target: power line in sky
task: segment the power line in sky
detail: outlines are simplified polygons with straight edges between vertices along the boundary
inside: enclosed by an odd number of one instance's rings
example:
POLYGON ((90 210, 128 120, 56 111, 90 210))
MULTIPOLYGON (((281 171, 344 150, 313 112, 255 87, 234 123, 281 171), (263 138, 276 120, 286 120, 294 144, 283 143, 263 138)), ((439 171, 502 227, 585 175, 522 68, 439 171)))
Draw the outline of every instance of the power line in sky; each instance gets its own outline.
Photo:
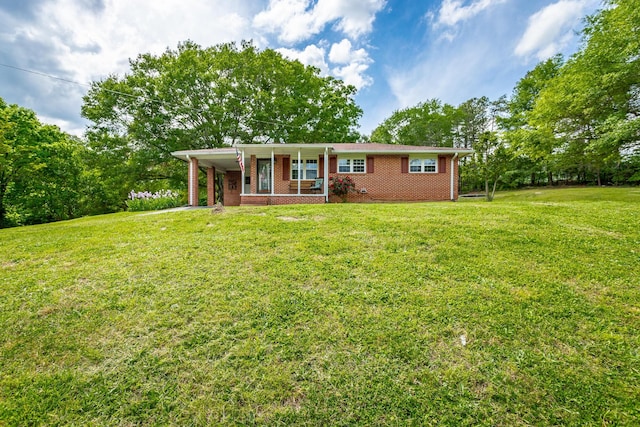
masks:
POLYGON ((92 85, 88 84, 79 82, 67 79, 49 74, 37 71, 27 69, 2 63, 0 63, 0 66, 28 73, 45 77, 73 84, 90 87, 92 85))
MULTIPOLYGON (((0 66, 52 79, 89 88, 93 85, 64 78, 50 74, 38 71, 23 68, 7 64, 0 63, 0 66)), ((137 99, 144 99, 145 97, 141 95, 134 95, 102 87, 101 90, 111 93, 137 99)), ((250 121, 292 128, 296 128, 298 127, 285 123, 249 118, 250 121)), ((150 101, 162 105, 164 102, 159 99, 147 96, 146 98, 150 101)), ((202 113, 202 110, 191 107, 184 107, 198 113, 202 113)), ((241 99, 232 94, 227 95, 241 101, 241 99)))

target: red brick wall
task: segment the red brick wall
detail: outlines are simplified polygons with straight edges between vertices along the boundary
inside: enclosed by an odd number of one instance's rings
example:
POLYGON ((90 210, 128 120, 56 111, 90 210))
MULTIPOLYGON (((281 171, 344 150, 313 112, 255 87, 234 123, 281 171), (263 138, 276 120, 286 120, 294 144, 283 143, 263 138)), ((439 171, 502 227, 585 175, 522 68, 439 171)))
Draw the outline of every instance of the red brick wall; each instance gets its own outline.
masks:
POLYGON ((290 163, 291 161, 289 156, 276 155, 275 158, 276 162, 274 166, 274 194, 285 194, 289 193, 289 180, 283 180, 283 166, 285 161, 290 163))
POLYGON ((213 206, 215 203, 215 181, 216 171, 214 167, 208 167, 207 170, 207 206, 213 206))
POLYGON ((223 188, 224 190, 224 205, 229 206, 239 206, 241 202, 241 189, 242 185, 241 178, 241 171, 228 171, 224 176, 223 188))
MULTIPOLYGON (((373 155, 374 173, 338 174, 330 172, 330 177, 350 175, 356 185, 357 194, 349 194, 347 200, 352 202, 375 201, 417 201, 440 200, 450 200, 451 156, 446 156, 446 173, 401 173, 401 155, 373 155), (368 191, 365 195, 359 192, 364 188, 368 191)), ((458 197, 457 187, 458 181, 458 167, 456 158, 454 174, 454 200, 458 197)))
MULTIPOLYGON (((355 202, 378 201, 413 201, 450 200, 451 164, 452 155, 445 158, 446 166, 446 173, 402 173, 401 160, 403 156, 397 155, 371 155, 367 158, 373 158, 374 168, 374 173, 357 174, 349 174, 356 184, 357 193, 348 195, 348 201, 355 202), (362 188, 368 189, 366 194, 359 193, 362 188)), ((228 172, 225 178, 224 194, 225 204, 230 206, 242 204, 263 204, 324 203, 324 198, 316 195, 309 197, 299 196, 285 197, 273 197, 266 195, 240 197, 241 181, 240 172, 228 172), (227 182, 234 178, 237 182, 236 190, 231 191, 227 182)), ((274 169, 274 193, 279 194, 289 194, 289 181, 283 178, 283 166, 285 161, 290 162, 290 156, 276 155, 274 169)), ((257 162, 255 156, 251 156, 251 191, 255 193, 257 189, 256 180, 257 162)), ((458 162, 456 158, 454 174, 454 199, 458 198, 458 162)), ((345 176, 348 174, 340 174, 330 173, 329 176, 345 176)), ((443 164, 438 161, 438 169, 443 164)))
POLYGON ((252 194, 258 193, 257 192, 257 159, 255 155, 251 155, 250 160, 250 190, 252 194))

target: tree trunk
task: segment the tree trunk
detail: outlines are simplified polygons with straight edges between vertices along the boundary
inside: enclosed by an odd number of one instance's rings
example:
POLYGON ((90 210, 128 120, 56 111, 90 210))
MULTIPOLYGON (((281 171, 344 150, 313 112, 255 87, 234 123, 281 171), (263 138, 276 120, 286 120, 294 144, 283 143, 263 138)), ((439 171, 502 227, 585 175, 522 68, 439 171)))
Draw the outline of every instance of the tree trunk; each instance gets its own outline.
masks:
POLYGON ((550 170, 548 173, 548 185, 553 186, 554 182, 553 181, 553 174, 550 170))
POLYGON ((485 180, 485 190, 486 200, 490 202, 493 198, 493 195, 490 193, 489 188, 489 180, 487 177, 485 180))
POLYGON ((494 198, 498 180, 496 179, 493 184, 493 186, 491 196, 491 202, 494 198))

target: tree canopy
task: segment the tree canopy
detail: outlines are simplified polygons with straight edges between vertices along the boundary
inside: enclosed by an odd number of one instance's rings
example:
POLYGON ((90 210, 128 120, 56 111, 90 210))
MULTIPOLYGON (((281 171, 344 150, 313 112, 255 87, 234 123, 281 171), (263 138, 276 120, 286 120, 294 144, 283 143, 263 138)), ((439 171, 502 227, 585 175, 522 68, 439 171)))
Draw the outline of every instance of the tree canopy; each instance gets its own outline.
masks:
POLYGON ((431 146, 452 146, 454 137, 454 125, 459 119, 458 111, 450 105, 441 103, 437 98, 417 104, 416 106, 395 111, 392 115, 381 123, 372 133, 371 140, 375 142, 393 144, 431 146))
POLYGON ((24 224, 32 224, 72 218, 90 211, 87 207, 87 194, 83 188, 87 179, 82 158, 84 152, 83 147, 77 140, 61 131, 55 126, 41 124, 33 111, 16 105, 7 105, 0 97, 0 227, 24 224))
POLYGON ((596 176, 600 184, 602 172, 616 167, 624 157, 637 152, 640 145, 640 27, 640 10, 636 0, 607 0, 603 9, 593 16, 587 18, 583 36, 583 47, 563 64, 540 90, 531 109, 526 115, 526 125, 531 129, 545 136, 546 153, 551 152, 561 168, 572 174, 596 176))
POLYGON ((163 174, 162 165, 170 159, 170 153, 177 150, 211 148, 237 143, 311 143, 335 141, 354 141, 358 139, 357 122, 362 112, 353 99, 356 89, 332 77, 321 77, 319 69, 286 59, 273 49, 259 50, 251 42, 243 42, 239 48, 235 43, 220 44, 205 49, 189 40, 160 55, 142 54, 130 62, 131 72, 121 77, 113 75, 104 80, 94 83, 84 100, 81 114, 93 122, 87 130, 93 145, 112 150, 116 147, 130 156, 136 157, 143 168, 155 168, 155 173, 163 174))
POLYGON ((636 0, 605 0, 601 10, 585 19, 581 49, 565 61, 560 54, 541 62, 518 82, 509 99, 501 98, 492 102, 487 97, 473 98, 454 108, 435 99, 395 112, 373 131, 372 140, 402 144, 455 146, 476 149, 475 155, 463 160, 461 181, 467 190, 488 189, 488 181, 502 180, 506 186, 552 184, 558 180, 582 183, 640 183, 640 11, 636 0))

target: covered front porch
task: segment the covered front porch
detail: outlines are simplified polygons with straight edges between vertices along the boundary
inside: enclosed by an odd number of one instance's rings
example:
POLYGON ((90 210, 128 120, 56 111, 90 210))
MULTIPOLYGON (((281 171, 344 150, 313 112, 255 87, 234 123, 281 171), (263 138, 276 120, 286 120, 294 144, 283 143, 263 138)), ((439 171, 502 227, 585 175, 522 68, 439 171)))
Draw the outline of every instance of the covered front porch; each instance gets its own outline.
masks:
POLYGON ((172 153, 177 157, 182 159, 188 163, 188 205, 199 206, 200 172, 205 171, 207 178, 207 206, 213 206, 218 198, 216 192, 216 180, 222 179, 221 187, 223 204, 229 206, 310 203, 324 203, 328 201, 329 193, 328 189, 329 145, 323 144, 270 144, 262 145, 245 144, 234 147, 199 150, 189 150, 172 153))

